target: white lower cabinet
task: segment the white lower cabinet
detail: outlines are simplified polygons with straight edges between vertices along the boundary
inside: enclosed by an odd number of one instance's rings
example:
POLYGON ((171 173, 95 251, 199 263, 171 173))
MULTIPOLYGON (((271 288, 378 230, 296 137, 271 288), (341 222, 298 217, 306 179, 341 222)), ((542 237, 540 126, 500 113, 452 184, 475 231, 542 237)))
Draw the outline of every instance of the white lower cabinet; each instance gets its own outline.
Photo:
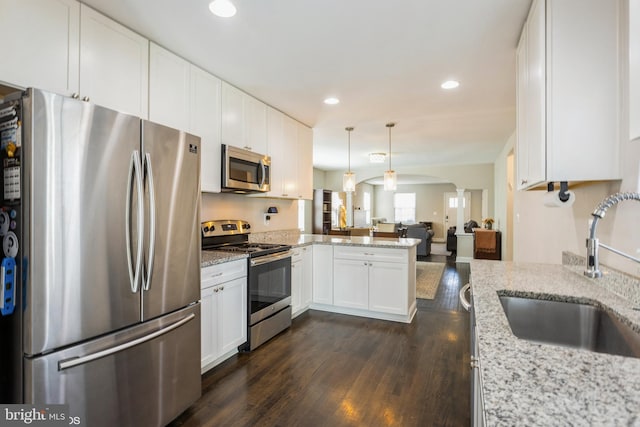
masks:
POLYGON ((314 245, 312 256, 313 260, 312 283, 312 302, 318 304, 333 305, 334 296, 333 293, 333 246, 329 245, 314 245))
POLYGON ((205 372, 237 352, 237 347, 245 342, 247 338, 247 271, 246 261, 244 259, 203 268, 201 274, 201 371, 205 372))
POLYGON ((292 317, 295 317, 308 309, 311 303, 312 295, 313 267, 313 251, 312 246, 308 246, 293 249, 292 262, 291 292, 292 296, 292 317))
POLYGON ((369 265, 368 261, 345 259, 334 259, 334 305, 341 307, 364 309, 368 309, 369 305, 369 265))
POLYGON ((399 283, 408 284, 408 273, 407 264, 399 263, 381 262, 371 262, 369 266, 369 309, 373 311, 396 314, 407 314, 407 285, 403 286, 404 292, 399 290, 399 283))
MULTIPOLYGON (((407 315, 410 309, 409 292, 410 281, 408 251, 404 250, 345 246, 335 248, 334 255, 333 288, 335 306, 392 314, 407 315)), ((415 279, 413 284, 415 288, 415 279)))

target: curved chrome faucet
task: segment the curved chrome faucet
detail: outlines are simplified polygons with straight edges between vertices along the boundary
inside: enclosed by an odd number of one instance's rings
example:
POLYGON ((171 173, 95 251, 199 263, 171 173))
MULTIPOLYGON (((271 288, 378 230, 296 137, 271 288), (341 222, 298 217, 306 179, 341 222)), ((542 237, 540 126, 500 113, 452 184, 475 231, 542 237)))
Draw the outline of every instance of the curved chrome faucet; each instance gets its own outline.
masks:
POLYGON ((591 215, 594 217, 590 228, 590 234, 586 241, 587 251, 587 268, 584 272, 584 275, 593 278, 601 277, 602 273, 599 269, 598 249, 601 247, 636 262, 640 263, 640 259, 632 256, 614 248, 601 243, 595 236, 597 224, 600 219, 604 218, 607 210, 612 207, 625 200, 633 200, 640 201, 640 193, 633 192, 615 193, 604 199, 595 209, 591 215))

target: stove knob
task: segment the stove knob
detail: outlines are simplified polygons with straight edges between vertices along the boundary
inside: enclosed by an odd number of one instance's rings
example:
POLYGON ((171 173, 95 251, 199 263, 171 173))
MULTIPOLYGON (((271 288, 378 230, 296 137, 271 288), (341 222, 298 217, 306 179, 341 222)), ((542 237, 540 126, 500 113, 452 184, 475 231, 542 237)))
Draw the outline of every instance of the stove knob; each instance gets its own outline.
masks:
POLYGON ((206 233, 209 231, 209 227, 205 226, 203 230, 205 234, 206 233))
POLYGON ((209 230, 213 232, 215 230, 215 226, 213 225, 211 225, 209 229, 209 230))
POLYGON ((250 224, 244 224, 243 227, 245 229, 249 229, 251 228, 250 224))

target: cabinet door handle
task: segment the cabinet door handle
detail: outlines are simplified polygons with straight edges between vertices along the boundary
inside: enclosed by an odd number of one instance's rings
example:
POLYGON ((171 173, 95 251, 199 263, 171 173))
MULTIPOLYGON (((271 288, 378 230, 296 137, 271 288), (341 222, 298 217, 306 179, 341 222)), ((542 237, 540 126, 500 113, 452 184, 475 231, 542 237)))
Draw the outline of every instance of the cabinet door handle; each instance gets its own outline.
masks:
POLYGON ((470 289, 470 283, 468 283, 460 289, 459 294, 459 299, 460 303, 466 311, 470 311, 471 303, 465 297, 465 295, 466 291, 470 289))
POLYGON ((224 290, 224 286, 221 286, 220 289, 220 291, 223 291, 224 290))
POLYGON ((521 181, 521 185, 527 184, 528 182, 528 180, 526 179, 522 179, 521 181))
POLYGON ((217 292, 215 293, 219 292, 219 288, 214 288, 214 292, 217 292))
POLYGON ((219 272, 215 274, 213 274, 209 277, 218 277, 224 274, 222 273, 224 272, 219 272))

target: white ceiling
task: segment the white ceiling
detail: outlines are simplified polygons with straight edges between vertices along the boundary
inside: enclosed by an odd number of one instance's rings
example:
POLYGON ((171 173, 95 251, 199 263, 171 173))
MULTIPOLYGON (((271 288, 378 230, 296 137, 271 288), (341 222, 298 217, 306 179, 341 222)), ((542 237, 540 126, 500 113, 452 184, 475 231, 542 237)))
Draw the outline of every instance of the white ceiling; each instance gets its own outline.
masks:
MULTIPOLYGON (((351 136, 351 169, 371 168, 367 153, 388 151, 387 122, 397 122, 392 131, 392 167, 401 173, 404 168, 426 165, 492 163, 515 128, 515 49, 531 0, 233 0, 239 13, 231 19, 216 18, 208 10, 209 0, 83 0, 90 6, 300 121, 314 128, 314 167, 325 170, 345 170, 347 166, 347 125, 356 127, 351 136), (440 88, 441 82, 452 78, 460 81, 460 87, 447 91, 440 88), (329 95, 342 99, 340 105, 328 106, 321 103, 329 95)), ((381 174, 389 166, 377 164, 381 174)))

